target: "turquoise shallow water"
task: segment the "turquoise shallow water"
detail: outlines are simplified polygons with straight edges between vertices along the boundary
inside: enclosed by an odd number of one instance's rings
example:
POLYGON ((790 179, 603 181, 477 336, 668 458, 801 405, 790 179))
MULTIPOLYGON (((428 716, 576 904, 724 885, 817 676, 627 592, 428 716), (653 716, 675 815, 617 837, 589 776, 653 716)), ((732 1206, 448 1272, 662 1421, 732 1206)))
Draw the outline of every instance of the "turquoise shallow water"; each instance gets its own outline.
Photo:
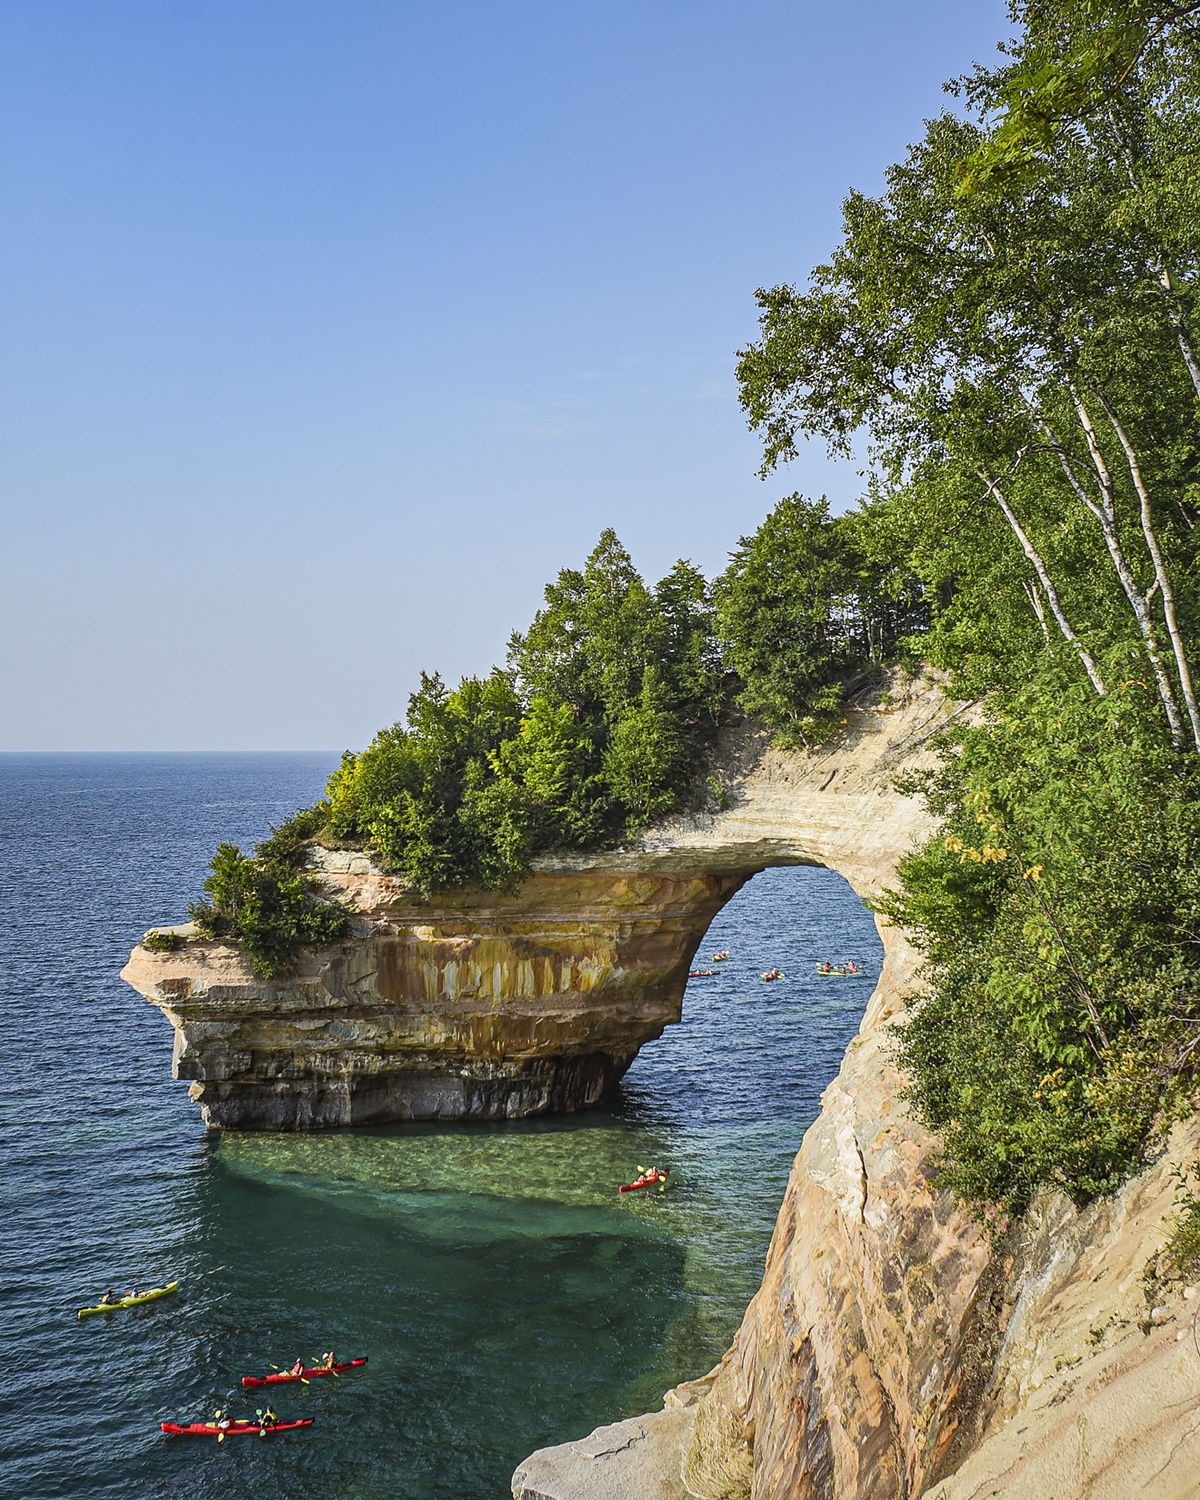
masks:
POLYGON ((718 977, 690 983, 684 1023, 644 1050, 610 1108, 575 1117, 502 1126, 387 1128, 313 1136, 205 1135, 183 1086, 169 1080, 169 1027, 115 976, 130 946, 148 924, 180 917, 218 838, 248 842, 319 791, 333 756, 23 756, 0 756, 0 1204, 0 1303, 7 1361, 0 1396, 0 1479, 21 1497, 262 1495, 503 1500, 512 1467, 536 1446, 581 1435, 598 1423, 656 1405, 667 1385, 704 1372, 725 1349, 757 1284, 790 1160, 849 1039, 879 968, 880 950, 871 919, 840 878, 820 870, 764 871, 718 916, 699 954, 732 950, 718 977), (250 1413, 237 1378, 330 1347, 371 1356, 365 1373, 274 1393, 280 1414, 313 1414, 312 1430, 234 1442, 162 1438, 157 1422, 205 1415, 219 1402, 250 1413), (155 1284, 178 1276, 182 1293, 139 1311, 77 1323, 73 1310, 108 1285, 155 1284), (616 1186, 650 1158, 673 1166, 668 1194, 618 1196, 616 1186), (861 979, 819 980, 814 962, 853 956, 865 965, 861 979), (757 972, 774 963, 790 978, 764 986, 757 972))

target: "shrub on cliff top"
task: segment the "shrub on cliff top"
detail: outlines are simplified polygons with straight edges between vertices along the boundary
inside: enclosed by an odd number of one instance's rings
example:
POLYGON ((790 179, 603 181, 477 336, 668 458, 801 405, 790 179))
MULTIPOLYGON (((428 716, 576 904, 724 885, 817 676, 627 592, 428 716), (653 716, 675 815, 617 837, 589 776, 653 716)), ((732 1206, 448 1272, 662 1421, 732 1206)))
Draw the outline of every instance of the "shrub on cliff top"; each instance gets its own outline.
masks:
POLYGON ((152 929, 145 934, 141 941, 141 946, 151 952, 167 953, 176 951, 183 946, 183 938, 177 932, 152 929))
POLYGON ((203 887, 207 899, 190 905, 189 914, 206 937, 238 940, 257 972, 270 979, 292 968, 302 947, 336 942, 348 932, 351 913, 341 904, 322 897, 319 882, 303 867, 308 838, 325 820, 325 808, 319 807, 295 815, 257 846, 253 856, 244 855, 234 843, 224 842, 218 847, 203 887))

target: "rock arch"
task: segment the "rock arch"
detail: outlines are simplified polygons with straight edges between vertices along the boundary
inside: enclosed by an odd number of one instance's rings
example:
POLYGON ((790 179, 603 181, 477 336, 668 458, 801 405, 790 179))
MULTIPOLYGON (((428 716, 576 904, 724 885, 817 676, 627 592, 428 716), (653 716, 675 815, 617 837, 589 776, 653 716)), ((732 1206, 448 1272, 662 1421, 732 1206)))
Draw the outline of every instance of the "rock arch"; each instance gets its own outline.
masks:
MULTIPOLYGON (((947 709, 935 686, 920 678, 889 699, 858 708, 835 740, 810 756, 778 751, 751 730, 729 736, 721 749, 729 804, 724 812, 663 823, 630 849, 541 860, 516 894, 463 890, 423 904, 361 854, 316 850, 315 865, 358 914, 357 936, 336 948, 308 954, 295 974, 280 982, 260 979, 235 946, 204 940, 189 927, 177 929, 187 940, 174 954, 135 949, 122 976, 167 1016, 175 1031, 173 1066, 211 1127, 316 1128, 409 1119, 501 1119, 593 1105, 626 1070, 642 1045, 679 1020, 689 964, 715 913, 754 873, 774 865, 821 864, 842 873, 862 896, 874 895, 893 876, 897 859, 925 826, 920 804, 895 792, 891 778, 921 760, 947 709)), ((885 991, 900 955, 893 935, 885 991)))

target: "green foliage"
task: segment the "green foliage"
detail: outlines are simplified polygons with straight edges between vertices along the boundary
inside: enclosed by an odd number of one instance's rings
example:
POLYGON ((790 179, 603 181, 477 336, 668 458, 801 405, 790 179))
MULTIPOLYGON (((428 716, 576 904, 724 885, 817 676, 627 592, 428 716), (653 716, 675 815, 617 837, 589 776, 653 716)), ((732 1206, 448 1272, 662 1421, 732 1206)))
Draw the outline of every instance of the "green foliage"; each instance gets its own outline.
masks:
MULTIPOLYGON (((1017 1204, 1046 1182, 1082 1196, 1107 1190, 1131 1169, 1193 1091, 1192 1060, 1200 1033, 1198 899, 1200 720, 1192 661, 1200 603, 1198 271, 1200 260, 1200 5, 1138 0, 1013 0, 1017 33, 1000 68, 982 68, 952 87, 968 111, 933 118, 876 197, 848 196, 840 242, 806 285, 759 290, 759 338, 739 355, 741 402, 764 447, 763 473, 796 456, 808 436, 869 463, 869 500, 855 518, 854 545, 898 598, 915 576, 930 619, 921 654, 952 672, 956 692, 985 700, 983 722, 954 736, 926 792, 945 829, 908 862, 882 909, 912 930, 927 954, 928 993, 900 1045, 918 1110, 943 1133, 943 1179, 974 1203, 1017 1204)), ((786 526, 763 531, 760 556, 743 549, 731 655, 770 714, 772 699, 814 702, 831 624, 862 611, 855 566, 830 567, 837 524, 810 507, 792 522, 800 562, 788 559, 786 526), (796 621, 795 647, 772 657, 770 619, 796 621), (772 581, 772 566, 801 588, 790 600, 772 581)))
POLYGON ((700 759, 714 732, 727 688, 708 585, 693 566, 681 560, 653 590, 647 588, 615 534, 606 530, 582 570, 564 569, 545 592, 545 602, 527 632, 510 641, 508 668, 450 689, 434 674, 410 697, 406 721, 381 731, 363 753, 345 755, 310 831, 366 845, 424 896, 461 885, 507 886, 520 879, 539 850, 616 842, 687 802, 700 759))
POLYGON ((602 777, 614 801, 625 809, 625 826, 628 833, 637 832, 678 805, 693 768, 687 740, 677 718, 674 701, 659 671, 652 664, 644 667, 639 697, 626 706, 616 720, 604 751, 602 777))
POLYGON ((159 953, 168 953, 177 951, 183 944, 183 938, 177 932, 152 929, 146 933, 141 942, 141 946, 149 951, 159 953))
POLYGON ((407 725, 394 725, 380 733, 360 756, 347 755, 329 784, 328 828, 334 836, 367 843, 416 889, 426 893, 481 878, 494 885, 500 872, 489 861, 485 832, 473 814, 478 794, 494 779, 493 758, 501 746, 520 732, 521 706, 510 677, 497 669, 487 679, 467 678, 453 692, 447 689, 439 676, 422 674, 420 689, 409 698, 407 725))
POLYGON ((1173 1210, 1168 1220, 1171 1232, 1166 1244, 1149 1258, 1141 1276, 1141 1283, 1147 1314, 1140 1327, 1148 1334, 1152 1326, 1151 1314, 1167 1292, 1181 1282, 1194 1280, 1200 1271, 1200 1160, 1176 1166, 1171 1173, 1175 1186, 1173 1210))
POLYGON ((928 652, 960 673, 963 691, 985 691, 1017 681, 1031 657, 1065 650, 1098 683, 1097 656, 1115 645, 1138 641, 1174 742, 1200 747, 1200 713, 1189 727, 1183 703, 1187 665, 1176 616, 1195 608, 1200 462, 1195 420, 1200 374, 1195 332, 1195 272, 1200 256, 1200 40, 1185 28, 1143 50, 1112 105, 1065 132, 1036 174, 963 196, 962 171, 993 139, 1015 70, 1075 66, 1076 50, 1109 44, 1088 34, 1089 4, 1048 0, 1018 9, 1032 29, 1014 45, 1010 66, 977 73, 966 88, 974 120, 947 113, 929 122, 924 136, 889 173, 884 195, 846 199, 842 240, 805 289, 782 285, 759 293, 761 337, 741 354, 738 371, 744 409, 764 442, 764 471, 796 455, 801 437, 818 436, 843 455, 865 447, 874 469, 869 531, 886 528, 893 567, 902 562, 923 581, 934 614, 928 652))
POLYGON ((1139 61, 1150 46, 1172 41, 1172 31, 1200 11, 1200 4, 1157 0, 1076 0, 1066 4, 1027 2, 1013 8, 1027 28, 1027 44, 1001 78, 1000 116, 988 140, 960 165, 958 191, 963 196, 1010 188, 1033 177, 1063 136, 1085 125, 1091 117, 1119 103, 1139 61))
POLYGON ((1155 723, 1145 687, 1133 681, 1111 699, 1099 699, 1064 673, 1049 672, 1023 689, 994 698, 985 724, 961 730, 926 791, 943 824, 939 835, 901 865, 902 887, 882 899, 878 909, 913 932, 926 954, 927 996, 902 1034, 900 1048, 920 1113, 943 1133, 942 1179, 974 1203, 1020 1204, 1045 1182, 1082 1197, 1109 1190, 1140 1162, 1147 1143, 1187 1100, 1192 1089, 1191 1044, 1200 1030, 1200 767, 1175 755, 1155 723))
POLYGON ((220 843, 203 886, 207 899, 189 906, 189 914, 206 937, 238 940, 257 971, 268 979, 289 971, 304 946, 335 943, 347 934, 351 916, 343 904, 323 898, 318 880, 304 868, 307 841, 325 819, 325 808, 321 806, 298 814, 279 827, 247 857, 231 842, 220 843))
POLYGON ((888 558, 872 555, 873 533, 860 513, 833 519, 825 500, 812 501, 795 494, 779 503, 753 536, 742 539, 716 589, 718 627, 730 663, 742 680, 740 703, 774 728, 781 744, 811 745, 825 738, 841 716, 840 682, 855 670, 893 658, 903 636, 921 629, 927 618, 919 584, 888 558))
POLYGON ((1195 1185, 1200 1179, 1200 1160, 1177 1172, 1177 1185, 1171 1235, 1165 1248, 1163 1256, 1177 1279, 1191 1280, 1200 1272, 1200 1193, 1195 1185))

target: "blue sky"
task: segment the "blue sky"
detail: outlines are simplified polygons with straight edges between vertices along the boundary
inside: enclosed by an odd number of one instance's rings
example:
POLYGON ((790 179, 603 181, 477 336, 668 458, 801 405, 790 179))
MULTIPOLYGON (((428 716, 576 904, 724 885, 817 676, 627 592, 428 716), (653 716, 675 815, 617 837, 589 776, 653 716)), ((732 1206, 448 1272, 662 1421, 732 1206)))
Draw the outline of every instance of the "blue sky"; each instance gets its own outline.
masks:
POLYGON ((0 749, 356 748, 399 715, 422 667, 453 679, 502 659, 509 630, 527 623, 550 576, 582 559, 603 527, 612 524, 651 580, 683 554, 712 574, 780 496, 795 489, 850 502, 857 476, 816 449, 764 484, 735 396, 734 353, 755 334, 754 288, 801 278, 833 245, 846 189, 877 190, 883 170, 945 102, 940 82, 991 55, 1007 30, 1001 3, 774 0, 507 0, 320 0, 9 0, 0 10, 0 502, 4 506, 0 749))

